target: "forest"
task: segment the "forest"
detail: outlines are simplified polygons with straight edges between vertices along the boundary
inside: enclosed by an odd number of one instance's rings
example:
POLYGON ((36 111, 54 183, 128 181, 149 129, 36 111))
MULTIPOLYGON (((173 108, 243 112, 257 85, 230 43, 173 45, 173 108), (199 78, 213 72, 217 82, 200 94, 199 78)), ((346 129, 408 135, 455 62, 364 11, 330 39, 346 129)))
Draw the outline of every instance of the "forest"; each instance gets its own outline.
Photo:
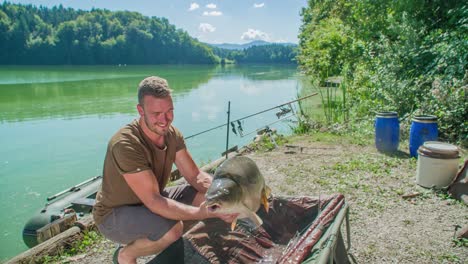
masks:
POLYGON ((408 122, 415 115, 435 115, 438 119, 440 139, 468 146, 468 72, 467 68, 468 56, 468 5, 466 1, 426 0, 309 0, 307 7, 302 10, 302 24, 299 37, 299 53, 297 58, 299 66, 318 84, 331 76, 340 76, 343 80, 341 86, 343 97, 337 110, 344 112, 341 116, 341 121, 346 122, 348 115, 357 119, 385 110, 397 112, 402 121, 408 122))
POLYGON ((61 5, 50 8, 40 6, 11 4, 5 1, 0 7, 0 64, 31 65, 61 65, 66 64, 70 65, 149 64, 215 64, 225 60, 220 55, 229 53, 229 61, 239 63, 294 63, 295 47, 289 46, 272 45, 253 47, 233 53, 227 50, 217 49, 217 55, 213 52, 213 48, 192 37, 185 31, 178 29, 165 18, 147 17, 136 12, 122 11, 113 12, 108 10, 98 9, 87 11, 65 8, 61 5))
POLYGON ((275 43, 267 45, 249 47, 245 49, 239 50, 232 50, 224 49, 213 47, 214 53, 225 61, 232 61, 238 63, 281 63, 283 64, 296 63, 296 58, 298 49, 297 46, 292 45, 274 44, 275 43))

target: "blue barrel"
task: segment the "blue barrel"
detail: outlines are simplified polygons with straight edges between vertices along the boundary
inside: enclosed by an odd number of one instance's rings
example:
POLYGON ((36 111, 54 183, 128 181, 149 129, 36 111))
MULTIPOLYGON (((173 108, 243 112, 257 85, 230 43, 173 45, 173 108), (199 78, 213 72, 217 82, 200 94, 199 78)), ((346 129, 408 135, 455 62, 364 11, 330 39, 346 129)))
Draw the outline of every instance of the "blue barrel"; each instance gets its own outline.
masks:
POLYGON ((410 131, 409 148, 411 157, 418 157, 418 152, 417 154, 418 149, 424 142, 429 141, 438 141, 438 134, 437 117, 432 115, 420 115, 414 117, 411 124, 410 131))
POLYGON ((376 117, 375 124, 375 144, 378 151, 385 152, 393 152, 397 151, 399 143, 399 127, 400 129, 399 123, 398 116, 396 112, 379 112, 376 117))

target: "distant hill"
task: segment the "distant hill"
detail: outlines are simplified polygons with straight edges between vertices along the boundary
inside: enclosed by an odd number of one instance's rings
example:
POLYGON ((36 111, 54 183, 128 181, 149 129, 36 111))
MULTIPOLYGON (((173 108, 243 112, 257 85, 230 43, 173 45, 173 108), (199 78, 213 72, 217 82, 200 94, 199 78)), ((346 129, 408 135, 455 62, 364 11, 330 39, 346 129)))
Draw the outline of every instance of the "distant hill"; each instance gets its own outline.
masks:
POLYGON ((212 51, 213 47, 204 44, 193 38, 185 31, 178 29, 165 18, 148 17, 136 12, 122 11, 113 11, 102 9, 93 9, 89 11, 76 10, 71 8, 65 8, 61 5, 50 8, 41 6, 13 4, 4 1, 0 6, 0 65, 42 65, 46 64, 57 65, 110 65, 125 64, 129 65, 156 64, 214 64, 219 63, 219 59, 212 51))
POLYGON ((262 46, 275 44, 285 46, 297 46, 297 44, 291 43, 276 43, 257 40, 258 41, 253 41, 248 43, 242 44, 232 44, 228 43, 216 44, 204 43, 210 46, 219 48, 223 49, 234 50, 241 50, 249 48, 253 46, 262 46))

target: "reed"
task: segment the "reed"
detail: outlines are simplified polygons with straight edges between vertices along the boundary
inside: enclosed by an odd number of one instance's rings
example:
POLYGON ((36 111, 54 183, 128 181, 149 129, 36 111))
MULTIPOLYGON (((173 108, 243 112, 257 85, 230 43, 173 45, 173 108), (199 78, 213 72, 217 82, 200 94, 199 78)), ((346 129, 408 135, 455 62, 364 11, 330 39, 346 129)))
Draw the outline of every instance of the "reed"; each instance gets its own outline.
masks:
MULTIPOLYGON (((310 117, 310 113, 308 113, 305 100, 301 100, 297 101, 298 110, 296 111, 297 121, 297 125, 291 126, 290 126, 294 134, 305 134, 309 132, 311 128, 310 122, 309 121, 310 117)), ((299 88, 299 84, 297 82, 296 84, 296 97, 297 99, 301 98, 301 92, 299 88)))
MULTIPOLYGON (((318 83, 324 83, 325 85, 317 88, 321 99, 323 112, 325 117, 325 120, 327 124, 347 122, 349 117, 349 109, 347 105, 348 82, 347 81, 346 74, 343 74, 343 77, 332 77, 326 78, 318 83)), ((343 72, 346 73, 346 67, 343 72)))

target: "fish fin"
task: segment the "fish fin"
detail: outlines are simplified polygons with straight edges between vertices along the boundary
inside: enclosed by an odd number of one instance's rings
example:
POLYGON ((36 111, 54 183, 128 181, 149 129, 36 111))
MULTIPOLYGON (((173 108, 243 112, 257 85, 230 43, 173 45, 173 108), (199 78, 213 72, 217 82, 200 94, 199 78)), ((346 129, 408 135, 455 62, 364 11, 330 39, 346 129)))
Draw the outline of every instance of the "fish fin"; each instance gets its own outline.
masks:
POLYGON ((253 212, 249 210, 246 212, 245 212, 248 218, 253 221, 256 226, 258 227, 262 225, 263 223, 262 219, 254 212, 253 212))
POLYGON ((231 231, 234 231, 235 228, 237 223, 237 217, 236 217, 231 224, 231 231))
POLYGON ((252 214, 248 217, 255 223, 255 225, 258 227, 262 225, 263 223, 262 219, 255 213, 253 212, 250 213, 252 214))
POLYGON ((248 207, 244 205, 244 210, 242 210, 241 216, 244 217, 248 218, 253 221, 256 226, 257 227, 261 226, 263 223, 262 219, 254 212, 248 208, 248 207))
POLYGON ((268 186, 264 185, 266 186, 262 189, 261 196, 261 203, 262 203, 264 207, 266 212, 268 213, 269 209, 269 205, 268 198, 271 194, 271 190, 268 186))

